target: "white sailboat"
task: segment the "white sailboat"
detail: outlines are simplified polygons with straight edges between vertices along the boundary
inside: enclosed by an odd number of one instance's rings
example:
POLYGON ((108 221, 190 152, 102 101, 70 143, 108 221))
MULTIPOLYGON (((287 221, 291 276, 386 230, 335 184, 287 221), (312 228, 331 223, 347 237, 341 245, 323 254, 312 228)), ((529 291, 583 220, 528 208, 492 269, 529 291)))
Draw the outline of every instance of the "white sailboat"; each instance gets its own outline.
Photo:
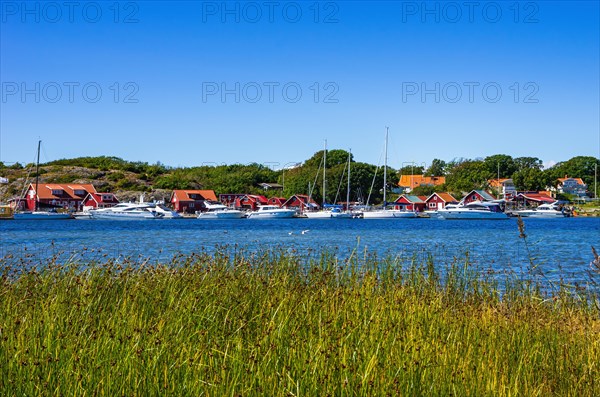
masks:
POLYGON ((386 127, 384 162, 383 194, 383 207, 377 210, 365 211, 363 213, 363 219, 383 219, 406 218, 415 218, 418 216, 415 212, 403 210, 391 209, 386 208, 387 204, 386 200, 387 180, 387 161, 388 137, 389 127, 386 127))
POLYGON ((39 183, 39 164, 41 140, 38 143, 37 151, 36 170, 35 192, 30 192, 35 195, 35 205, 33 211, 18 211, 13 214, 13 219, 18 220, 58 220, 73 219, 73 217, 70 213, 58 212, 54 209, 47 211, 43 211, 39 210, 39 199, 38 195, 39 183))
POLYGON ((303 214, 309 219, 324 219, 331 218, 331 211, 325 209, 326 205, 326 170, 327 142, 325 139, 325 143, 323 155, 323 182, 322 201, 322 205, 321 210, 315 211, 307 211, 303 214))

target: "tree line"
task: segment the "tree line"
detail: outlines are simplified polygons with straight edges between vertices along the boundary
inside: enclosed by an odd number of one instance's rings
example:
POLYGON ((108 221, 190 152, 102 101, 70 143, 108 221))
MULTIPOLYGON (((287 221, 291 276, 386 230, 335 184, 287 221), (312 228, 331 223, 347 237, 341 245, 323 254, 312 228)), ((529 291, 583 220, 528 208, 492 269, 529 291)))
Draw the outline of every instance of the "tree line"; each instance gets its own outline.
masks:
MULTIPOLYGON (((325 202, 341 202, 346 200, 348 161, 350 155, 350 198, 351 202, 380 203, 383 198, 383 169, 375 165, 355 161, 349 152, 342 150, 328 150, 326 158, 326 183, 324 192, 322 174, 324 151, 320 150, 300 165, 289 169, 275 170, 257 163, 173 168, 160 163, 132 162, 115 157, 103 156, 56 160, 42 165, 44 167, 83 167, 100 171, 98 175, 115 184, 107 186, 124 190, 181 189, 210 189, 218 193, 245 193, 287 197, 293 194, 311 194, 315 201, 321 202, 325 193, 325 202), (284 190, 262 190, 260 183, 280 183, 284 190), (141 183, 125 183, 125 174, 133 174, 141 183)), ((386 186, 389 200, 394 200, 400 175, 444 176, 447 182, 440 186, 419 186, 411 194, 428 195, 434 192, 448 191, 458 196, 473 189, 489 189, 489 180, 500 178, 512 178, 517 190, 532 191, 544 190, 548 187, 557 185, 558 179, 565 176, 582 178, 593 195, 595 172, 600 160, 589 156, 577 156, 544 169, 541 159, 534 157, 512 157, 503 153, 480 159, 454 159, 450 161, 434 159, 428 167, 411 165, 396 169, 388 167, 386 186)), ((31 167, 14 164, 8 167, 0 162, 0 169, 7 168, 14 169, 31 167)))

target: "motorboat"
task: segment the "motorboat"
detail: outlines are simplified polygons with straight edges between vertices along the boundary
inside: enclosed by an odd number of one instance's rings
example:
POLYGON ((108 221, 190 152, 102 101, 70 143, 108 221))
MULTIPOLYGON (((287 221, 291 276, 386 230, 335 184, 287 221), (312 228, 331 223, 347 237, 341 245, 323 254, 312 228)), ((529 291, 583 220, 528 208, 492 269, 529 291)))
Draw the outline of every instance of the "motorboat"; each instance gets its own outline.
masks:
POLYGON ((310 211, 304 212, 305 218, 314 219, 346 219, 353 218, 354 214, 350 211, 344 211, 341 207, 336 205, 321 211, 310 211))
POLYGON ((264 205, 258 207, 258 210, 250 212, 248 215, 248 218, 255 219, 262 219, 285 218, 291 218, 296 215, 296 211, 291 209, 281 208, 275 205, 264 205))
POLYGON ((542 204, 535 208, 531 209, 521 210, 512 212, 514 215, 518 215, 522 217, 543 218, 561 218, 569 215, 559 207, 558 202, 554 202, 552 203, 548 203, 542 204))
POLYGON ((162 214, 162 219, 182 219, 184 218, 181 214, 176 211, 172 210, 161 203, 143 203, 145 204, 149 204, 159 215, 162 214))
POLYGON ((152 203, 120 203, 113 207, 91 210, 89 211, 91 215, 92 219, 126 220, 130 219, 133 220, 138 219, 142 220, 147 219, 160 219, 164 217, 163 213, 158 213, 152 203))
POLYGON ((363 219, 383 219, 406 218, 417 218, 418 216, 416 212, 404 210, 390 209, 383 208, 378 210, 364 211, 363 214, 363 219))
POLYGON ((0 220, 10 220, 14 219, 14 212, 11 206, 7 205, 0 205, 0 220))
POLYGON ((66 212, 58 212, 55 210, 51 210, 47 211, 31 211, 15 212, 13 216, 15 220, 60 220, 73 219, 73 217, 70 213, 66 212))
POLYGON ((242 211, 230 208, 220 203, 209 202, 205 202, 204 205, 207 210, 203 212, 197 212, 197 219, 239 219, 245 217, 245 213, 242 211))
POLYGON ((472 201, 474 202, 467 203, 461 202, 457 204, 448 204, 445 208, 437 210, 438 216, 443 219, 509 219, 508 215, 504 212, 502 210, 499 203, 486 201, 472 201))

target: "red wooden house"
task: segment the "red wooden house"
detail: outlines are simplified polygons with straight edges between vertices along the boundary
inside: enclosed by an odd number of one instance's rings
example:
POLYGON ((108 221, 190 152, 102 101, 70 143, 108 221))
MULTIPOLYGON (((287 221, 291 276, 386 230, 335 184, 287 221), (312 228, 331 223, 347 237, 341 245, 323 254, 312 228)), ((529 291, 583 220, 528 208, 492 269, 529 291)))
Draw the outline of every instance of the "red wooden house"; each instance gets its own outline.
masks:
POLYGON ((38 183, 36 193, 36 185, 32 183, 28 188, 25 199, 27 210, 35 210, 37 201, 37 208, 46 207, 44 208, 55 207, 59 207, 72 210, 81 210, 84 199, 89 193, 96 193, 94 186, 90 184, 54 184, 38 183))
POLYGON ((466 204, 475 201, 491 201, 496 200, 496 198, 487 192, 483 190, 473 190, 463 198, 464 203, 466 204))
POLYGON ((268 204, 271 205, 275 205, 281 207, 282 207, 286 200, 285 198, 279 197, 273 197, 268 200, 268 204))
POLYGON ((426 206, 426 210, 435 211, 439 209, 444 209, 447 204, 455 204, 459 202, 451 194, 443 192, 445 193, 432 193, 429 197, 425 199, 426 206))
POLYGON ((204 201, 217 201, 217 198, 213 190, 173 190, 170 201, 175 211, 187 213, 193 213, 202 209, 204 201))
POLYGON ((101 193, 89 193, 83 200, 83 205, 86 207, 95 208, 93 209, 100 208, 106 208, 111 207, 116 205, 120 202, 113 193, 108 193, 105 192, 101 193))
POLYGON ((524 206, 536 207, 541 204, 552 203, 557 200, 546 194, 538 192, 521 192, 512 200, 520 207, 526 207, 524 206))
POLYGON ((426 203, 425 203, 424 199, 418 196, 402 194, 394 203, 395 209, 411 211, 421 212, 425 210, 426 203))
POLYGON ((284 202, 282 206, 286 208, 295 209, 302 211, 309 210, 314 210, 319 209, 319 205, 307 195, 295 194, 289 198, 284 202))
POLYGON ((237 198, 235 202, 235 207, 241 209, 246 209, 250 210, 255 211, 257 210, 259 206, 268 204, 268 199, 264 196, 260 195, 256 195, 246 194, 241 197, 237 198))
POLYGON ((219 194, 219 202, 220 202, 228 207, 230 207, 235 206, 239 199, 245 196, 245 194, 219 194))

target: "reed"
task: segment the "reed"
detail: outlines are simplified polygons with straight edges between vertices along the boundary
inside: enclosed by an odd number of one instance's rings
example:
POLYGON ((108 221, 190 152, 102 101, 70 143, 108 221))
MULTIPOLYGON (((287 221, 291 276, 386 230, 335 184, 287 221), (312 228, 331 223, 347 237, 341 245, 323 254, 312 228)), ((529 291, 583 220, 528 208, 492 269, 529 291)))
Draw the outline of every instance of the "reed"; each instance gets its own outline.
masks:
POLYGON ((223 247, 215 252, 175 257, 165 265, 132 264, 126 260, 87 264, 51 262, 25 272, 4 263, 0 299, 0 396, 49 395, 271 395, 275 396, 326 395, 424 395, 495 396, 557 395, 600 396, 600 326, 598 297, 592 288, 574 291, 565 287, 546 292, 542 280, 481 272, 472 268, 468 254, 443 267, 432 258, 408 260, 356 252, 343 260, 328 252, 301 254, 280 249, 251 252, 223 247))

